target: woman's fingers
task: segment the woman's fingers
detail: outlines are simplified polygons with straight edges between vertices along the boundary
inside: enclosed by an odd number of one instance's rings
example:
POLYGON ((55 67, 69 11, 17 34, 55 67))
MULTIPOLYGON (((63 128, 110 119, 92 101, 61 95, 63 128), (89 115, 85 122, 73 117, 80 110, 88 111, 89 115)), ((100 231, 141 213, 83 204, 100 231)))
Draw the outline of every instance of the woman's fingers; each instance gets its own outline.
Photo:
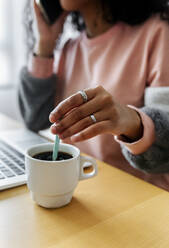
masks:
POLYGON ((103 121, 90 126, 79 133, 71 137, 71 141, 74 142, 78 142, 86 140, 94 137, 101 134, 110 132, 111 128, 111 122, 108 120, 104 121, 103 121))
MULTIPOLYGON (((63 101, 59 104, 57 106, 50 114, 49 118, 50 122, 54 123, 55 122, 62 118, 64 115, 73 109, 83 104, 84 102, 84 101, 80 93, 78 91, 77 93, 69 97, 63 101)), ((85 92, 87 95, 88 101, 90 101, 95 95, 95 89, 87 89, 89 90, 85 90, 85 92)))
MULTIPOLYGON (((64 138, 70 137, 75 134, 92 125, 95 124, 95 123, 89 114, 88 116, 84 118, 77 122, 74 122, 74 124, 69 126, 70 127, 66 128, 59 132, 57 126, 57 124, 52 125, 51 128, 52 133, 56 134, 60 134, 59 135, 61 139, 66 139, 64 138)), ((100 122, 105 120, 108 119, 107 112, 105 111, 99 111, 101 112, 96 112, 94 115, 96 122, 100 122)))
POLYGON ((77 108, 70 112, 54 125, 55 133, 60 134, 58 133, 62 133, 65 129, 67 129, 73 125, 74 124, 79 122, 79 121, 84 119, 92 114, 97 112, 101 109, 103 104, 100 101, 99 103, 99 99, 96 97, 90 101, 84 104, 83 104, 77 108))
POLYGON ((85 90, 86 95, 81 94, 78 92, 70 97, 61 102, 51 113, 49 118, 52 123, 55 123, 51 127, 52 133, 59 135, 61 139, 71 138, 73 142, 77 142, 82 141, 103 133, 119 133, 118 127, 119 125, 119 115, 120 111, 117 109, 117 105, 114 101, 112 95, 107 92, 103 87, 99 86, 98 87, 85 90))

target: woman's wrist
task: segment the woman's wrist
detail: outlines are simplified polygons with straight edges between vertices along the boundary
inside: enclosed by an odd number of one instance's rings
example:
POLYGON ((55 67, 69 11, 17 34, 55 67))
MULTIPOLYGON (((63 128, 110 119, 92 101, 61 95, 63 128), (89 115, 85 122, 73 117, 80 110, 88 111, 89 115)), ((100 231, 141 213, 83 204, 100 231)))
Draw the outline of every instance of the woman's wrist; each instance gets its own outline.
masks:
POLYGON ((56 44, 56 42, 50 41, 39 41, 36 45, 34 50, 36 55, 42 57, 49 57, 53 56, 54 51, 56 44))
POLYGON ((126 121, 126 125, 128 123, 126 126, 125 132, 121 134, 124 137, 132 142, 140 139, 143 135, 143 126, 140 115, 139 114, 137 111, 131 108, 127 107, 128 111, 128 121, 126 121))

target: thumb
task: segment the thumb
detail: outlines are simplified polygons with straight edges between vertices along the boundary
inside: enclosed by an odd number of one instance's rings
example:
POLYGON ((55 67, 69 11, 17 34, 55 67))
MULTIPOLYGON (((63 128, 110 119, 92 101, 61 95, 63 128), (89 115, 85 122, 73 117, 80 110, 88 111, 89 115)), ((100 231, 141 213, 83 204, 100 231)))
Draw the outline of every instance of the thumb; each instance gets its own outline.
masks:
POLYGON ((39 22, 42 23, 40 22, 46 23, 44 19, 41 11, 39 6, 36 1, 37 0, 34 0, 34 9, 36 17, 38 24, 39 22))
POLYGON ((34 0, 34 9, 37 16, 41 16, 41 12, 39 7, 37 3, 36 4, 36 0, 34 0))

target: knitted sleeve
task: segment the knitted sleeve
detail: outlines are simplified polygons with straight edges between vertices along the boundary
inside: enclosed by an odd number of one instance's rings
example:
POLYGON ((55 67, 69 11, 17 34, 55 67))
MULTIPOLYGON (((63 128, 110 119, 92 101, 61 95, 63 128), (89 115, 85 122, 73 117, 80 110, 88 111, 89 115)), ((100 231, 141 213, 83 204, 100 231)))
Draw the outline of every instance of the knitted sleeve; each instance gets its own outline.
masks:
POLYGON ((50 126, 49 117, 49 113, 51 112, 55 105, 56 99, 55 100, 57 83, 57 78, 55 74, 52 74, 52 76, 48 78, 42 79, 33 77, 28 71, 26 67, 22 69, 20 77, 21 78, 20 83, 18 87, 18 98, 20 110, 24 122, 26 126, 30 129, 34 131, 38 131, 42 129, 44 129, 50 126))
POLYGON ((135 155, 130 152, 127 148, 126 146, 121 143, 122 152, 125 157, 133 167, 148 173, 169 173, 169 116, 166 112, 161 110, 148 107, 145 107, 140 110, 142 111, 148 115, 153 121, 155 126, 155 140, 153 144, 144 152, 140 154, 135 155))

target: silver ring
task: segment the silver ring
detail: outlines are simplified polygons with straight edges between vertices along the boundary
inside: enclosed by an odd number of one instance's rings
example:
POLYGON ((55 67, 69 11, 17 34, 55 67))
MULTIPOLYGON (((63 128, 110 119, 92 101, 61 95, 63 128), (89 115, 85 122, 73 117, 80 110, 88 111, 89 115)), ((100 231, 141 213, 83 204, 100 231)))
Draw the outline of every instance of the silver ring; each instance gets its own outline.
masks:
POLYGON ((90 117, 95 124, 97 121, 94 115, 92 115, 94 114, 90 115, 90 117))
POLYGON ((85 91, 82 90, 77 92, 80 93, 83 99, 83 101, 84 103, 88 101, 88 97, 85 91))

